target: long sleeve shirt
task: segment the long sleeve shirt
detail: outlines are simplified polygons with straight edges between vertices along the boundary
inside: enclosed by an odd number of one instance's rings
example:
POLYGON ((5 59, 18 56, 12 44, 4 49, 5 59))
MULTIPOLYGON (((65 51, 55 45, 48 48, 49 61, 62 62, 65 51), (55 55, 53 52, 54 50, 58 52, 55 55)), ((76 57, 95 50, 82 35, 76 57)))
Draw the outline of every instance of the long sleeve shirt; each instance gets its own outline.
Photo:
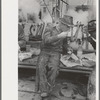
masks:
POLYGON ((41 48, 43 50, 47 51, 51 51, 62 52, 63 39, 59 39, 57 35, 61 33, 55 28, 57 27, 52 27, 54 28, 49 28, 45 30, 42 43, 41 48))

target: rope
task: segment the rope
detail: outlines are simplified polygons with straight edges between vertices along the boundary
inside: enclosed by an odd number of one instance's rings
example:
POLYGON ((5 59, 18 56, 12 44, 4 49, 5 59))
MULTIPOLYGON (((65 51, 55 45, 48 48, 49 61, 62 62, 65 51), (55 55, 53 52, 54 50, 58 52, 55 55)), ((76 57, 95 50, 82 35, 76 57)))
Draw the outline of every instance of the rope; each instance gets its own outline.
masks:
POLYGON ((68 3, 62 0, 61 1, 63 2, 68 5, 70 5, 68 3))
POLYGON ((44 3, 52 19, 53 22, 53 17, 48 8, 44 0, 43 1, 44 3))

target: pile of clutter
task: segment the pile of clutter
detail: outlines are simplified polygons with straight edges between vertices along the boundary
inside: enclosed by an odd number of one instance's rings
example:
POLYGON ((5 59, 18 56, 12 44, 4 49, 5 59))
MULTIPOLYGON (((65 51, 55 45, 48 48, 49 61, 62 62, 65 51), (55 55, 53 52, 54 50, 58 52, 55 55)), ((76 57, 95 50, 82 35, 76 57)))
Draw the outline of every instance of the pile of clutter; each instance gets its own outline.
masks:
POLYGON ((61 55, 61 59, 60 60, 66 67, 70 67, 81 66, 88 67, 92 67, 96 65, 96 60, 95 62, 96 58, 96 57, 94 53, 86 54, 81 55, 81 57, 78 57, 78 55, 75 55, 73 52, 72 54, 66 55, 61 55))
POLYGON ((48 100, 86 100, 86 94, 87 96, 86 91, 86 85, 80 84, 76 84, 69 82, 64 82, 62 83, 56 83, 56 85, 50 94, 50 97, 49 95, 48 100))
MULTIPOLYGON (((40 49, 34 48, 30 48, 30 49, 27 53, 27 51, 23 52, 19 52, 18 55, 18 60, 21 61, 31 58, 34 56, 38 56, 40 53, 40 49)), ((29 49, 29 48, 28 48, 28 49, 29 49)))

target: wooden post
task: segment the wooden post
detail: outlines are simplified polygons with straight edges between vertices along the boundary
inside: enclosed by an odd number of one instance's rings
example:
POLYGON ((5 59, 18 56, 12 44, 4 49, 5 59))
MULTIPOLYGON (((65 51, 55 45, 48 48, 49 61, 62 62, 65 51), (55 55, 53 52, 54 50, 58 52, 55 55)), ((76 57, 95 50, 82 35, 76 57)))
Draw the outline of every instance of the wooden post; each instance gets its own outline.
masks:
POLYGON ((62 18, 62 14, 63 6, 63 2, 62 0, 61 9, 61 16, 62 18))
POLYGON ((57 18, 57 0, 56 0, 56 4, 55 11, 55 18, 57 18))
MULTIPOLYGON (((68 10, 68 5, 66 3, 66 13, 68 10)), ((65 1, 68 2, 68 0, 65 1)))
POLYGON ((59 12, 58 13, 58 17, 60 17, 60 0, 58 0, 58 8, 59 12))

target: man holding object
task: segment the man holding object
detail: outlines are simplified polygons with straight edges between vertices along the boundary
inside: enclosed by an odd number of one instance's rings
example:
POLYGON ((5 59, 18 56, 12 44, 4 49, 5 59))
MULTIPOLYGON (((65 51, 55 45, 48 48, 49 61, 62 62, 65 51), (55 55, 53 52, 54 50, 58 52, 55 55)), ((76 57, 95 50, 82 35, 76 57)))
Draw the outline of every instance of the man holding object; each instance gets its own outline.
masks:
MULTIPOLYGON (((49 28, 45 30, 41 46, 41 52, 38 59, 36 73, 36 91, 40 96, 41 97, 47 97, 50 92, 55 85, 55 80, 59 72, 60 56, 60 55, 62 52, 62 47, 64 43, 63 44, 64 38, 65 40, 68 35, 68 33, 70 29, 70 27, 73 27, 73 18, 70 16, 64 15, 64 17, 59 19, 59 25, 56 27, 49 28)), ((79 28, 79 24, 77 30, 78 33, 79 28)), ((36 100, 39 100, 37 99, 39 98, 35 97, 36 100)))

